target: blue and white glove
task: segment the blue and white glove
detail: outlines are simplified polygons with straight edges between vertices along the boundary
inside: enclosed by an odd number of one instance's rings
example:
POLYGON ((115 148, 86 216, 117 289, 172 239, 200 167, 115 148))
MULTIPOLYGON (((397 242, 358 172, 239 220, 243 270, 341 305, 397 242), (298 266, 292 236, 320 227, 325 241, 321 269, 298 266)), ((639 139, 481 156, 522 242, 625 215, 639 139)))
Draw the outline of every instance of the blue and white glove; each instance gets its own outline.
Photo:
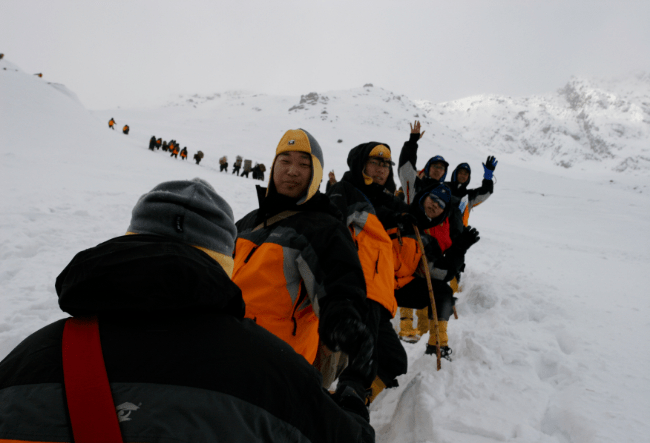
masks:
POLYGON ((483 165, 484 171, 484 179, 488 180, 492 180, 493 176, 493 173, 497 165, 498 161, 497 162, 494 156, 488 156, 486 161, 483 165))

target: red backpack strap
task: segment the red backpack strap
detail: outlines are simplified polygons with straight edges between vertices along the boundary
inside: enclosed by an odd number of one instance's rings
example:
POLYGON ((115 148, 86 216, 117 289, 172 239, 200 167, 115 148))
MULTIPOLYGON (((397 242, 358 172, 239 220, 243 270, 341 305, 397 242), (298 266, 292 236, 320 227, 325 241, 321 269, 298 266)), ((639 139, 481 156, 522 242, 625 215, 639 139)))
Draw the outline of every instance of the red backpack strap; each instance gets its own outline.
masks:
POLYGON ((98 322, 96 317, 68 319, 64 327, 62 345, 63 369, 66 395, 73 433, 75 443, 122 443, 122 437, 106 371, 100 341, 98 322))

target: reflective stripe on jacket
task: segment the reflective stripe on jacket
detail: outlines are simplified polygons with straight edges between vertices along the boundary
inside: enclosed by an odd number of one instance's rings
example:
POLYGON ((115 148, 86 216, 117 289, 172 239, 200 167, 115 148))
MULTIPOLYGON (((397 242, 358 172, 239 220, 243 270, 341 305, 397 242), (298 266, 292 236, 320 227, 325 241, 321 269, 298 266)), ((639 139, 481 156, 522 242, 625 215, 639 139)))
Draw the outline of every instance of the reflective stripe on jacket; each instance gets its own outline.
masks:
MULTIPOLYGON (((236 243, 233 281, 241 288, 246 307, 246 317, 250 318, 289 344, 312 364, 318 350, 320 309, 322 305, 343 301, 350 302, 361 312, 365 307, 365 284, 363 271, 348 229, 331 213, 329 200, 323 194, 318 193, 304 205, 297 206, 298 212, 266 226, 259 226, 260 218, 257 209, 237 222, 238 238, 236 243)), ((264 188, 258 187, 258 196, 265 192, 264 188)))

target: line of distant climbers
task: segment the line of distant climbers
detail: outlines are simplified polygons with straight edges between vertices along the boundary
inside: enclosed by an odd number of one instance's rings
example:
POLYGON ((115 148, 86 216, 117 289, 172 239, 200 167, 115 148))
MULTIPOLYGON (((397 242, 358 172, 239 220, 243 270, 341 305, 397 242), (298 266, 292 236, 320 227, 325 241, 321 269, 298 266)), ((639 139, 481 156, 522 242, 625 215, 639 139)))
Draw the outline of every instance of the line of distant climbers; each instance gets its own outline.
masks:
MULTIPOLYGON (((254 167, 252 165, 252 160, 247 159, 243 160, 241 156, 237 156, 233 168, 232 174, 240 175, 239 171, 240 171, 243 162, 244 169, 240 176, 248 178, 249 174, 251 171, 253 175, 252 179, 258 179, 264 182, 264 173, 266 169, 265 165, 263 164, 256 163, 254 167)), ((227 156, 224 156, 219 159, 220 167, 220 172, 226 171, 227 173, 228 163, 227 156)))
MULTIPOLYGON (((115 118, 111 118, 108 123, 109 128, 114 130, 115 128, 116 123, 114 119, 115 118)), ((128 135, 130 128, 128 125, 124 125, 123 130, 123 134, 124 134, 128 135)))
MULTIPOLYGON (((36 74, 32 74, 39 77, 40 78, 42 78, 43 74, 41 73, 34 73, 36 74)), ((4 53, 0 53, 0 60, 4 58, 4 53)), ((3 67, 3 70, 7 70, 6 66, 4 69, 3 67)), ((17 71, 16 69, 15 71, 17 71)))
MULTIPOLYGON (((188 152, 186 147, 180 150, 180 144, 176 140, 164 141, 160 138, 157 139, 155 135, 151 137, 149 144, 149 150, 161 149, 166 152, 171 152, 170 157, 178 158, 179 153, 182 160, 187 160, 188 152)), ((199 150, 194 156, 193 158, 196 162, 197 166, 204 157, 204 152, 199 150)))

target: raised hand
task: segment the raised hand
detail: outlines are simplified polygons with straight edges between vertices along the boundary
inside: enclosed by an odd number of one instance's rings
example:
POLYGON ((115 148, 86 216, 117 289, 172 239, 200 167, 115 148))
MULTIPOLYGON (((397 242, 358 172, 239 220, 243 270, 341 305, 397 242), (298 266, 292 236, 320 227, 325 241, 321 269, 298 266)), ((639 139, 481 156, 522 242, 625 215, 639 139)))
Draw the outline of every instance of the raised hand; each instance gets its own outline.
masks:
POLYGON ((420 123, 417 119, 413 124, 409 123, 411 131, 410 133, 413 134, 419 134, 419 136, 418 140, 422 138, 425 132, 425 131, 420 132, 421 128, 421 124, 420 123))

